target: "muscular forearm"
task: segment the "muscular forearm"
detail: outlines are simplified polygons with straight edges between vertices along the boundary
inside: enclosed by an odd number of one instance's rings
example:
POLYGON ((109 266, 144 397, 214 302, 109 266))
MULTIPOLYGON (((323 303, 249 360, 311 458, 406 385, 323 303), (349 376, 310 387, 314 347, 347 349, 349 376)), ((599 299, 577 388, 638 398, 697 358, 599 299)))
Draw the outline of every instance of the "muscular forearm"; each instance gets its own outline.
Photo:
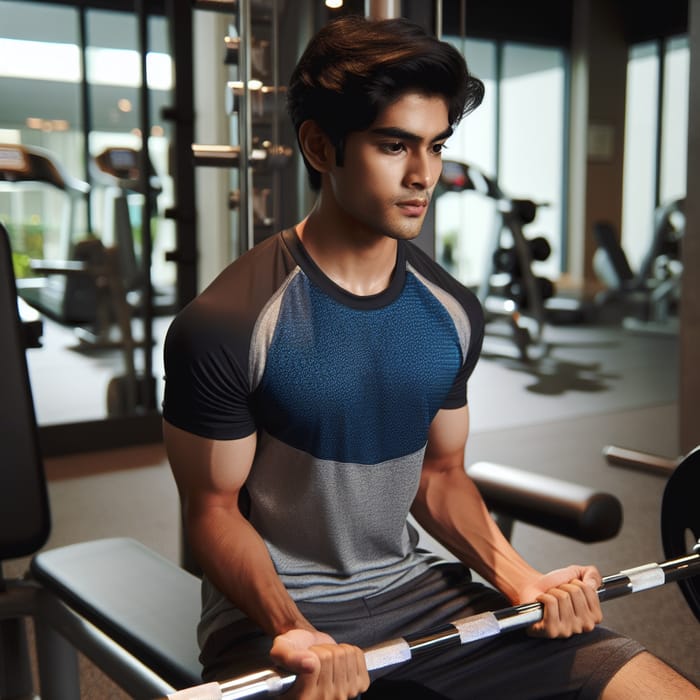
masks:
POLYGON ((477 572, 514 602, 521 602, 520 593, 531 580, 541 575, 519 556, 501 532, 488 511, 475 485, 462 470, 451 469, 443 471, 424 472, 418 495, 412 507, 413 515, 425 530, 468 566, 477 572))
POLYGON ((281 582, 263 540, 239 512, 221 508, 210 508, 204 513, 187 512, 188 535, 194 554, 208 579, 241 610, 272 637, 292 629, 314 629, 303 616, 281 582))

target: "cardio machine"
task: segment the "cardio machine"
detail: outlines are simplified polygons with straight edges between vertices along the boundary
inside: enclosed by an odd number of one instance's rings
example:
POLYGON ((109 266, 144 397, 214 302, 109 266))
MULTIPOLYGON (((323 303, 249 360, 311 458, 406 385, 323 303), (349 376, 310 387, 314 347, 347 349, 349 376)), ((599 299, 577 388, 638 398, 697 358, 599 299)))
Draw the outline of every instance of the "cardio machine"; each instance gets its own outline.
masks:
POLYGON ((91 190, 90 184, 69 175, 53 155, 45 149, 16 144, 2 144, 0 148, 0 179, 17 187, 47 185, 66 194, 64 210, 55 257, 30 259, 29 266, 32 276, 18 280, 18 294, 24 301, 45 316, 63 325, 73 327, 80 344, 95 349, 121 347, 129 342, 131 327, 126 322, 129 316, 119 248, 115 246, 108 247, 101 239, 89 234, 79 239, 75 235, 77 206, 91 190), (116 321, 122 338, 115 341, 110 330, 116 321))
MULTIPOLYGON (((135 314, 151 314, 151 308, 145 308, 144 291, 150 280, 147 272, 143 269, 137 245, 138 236, 132 223, 129 200, 132 195, 146 195, 141 178, 141 152, 133 148, 124 146, 104 148, 91 162, 91 175, 96 187, 101 188, 103 195, 102 209, 103 217, 101 237, 116 258, 125 300, 125 317, 129 317, 129 333, 131 334, 131 317, 135 314)), ((130 334, 128 345, 124 345, 125 363, 125 374, 112 378, 108 386, 107 397, 109 415, 124 415, 138 408, 149 407, 155 394, 155 381, 153 377, 145 377, 137 374, 134 358, 134 353, 137 346, 143 347, 147 353, 150 349, 148 337, 137 343, 130 334)), ((146 187, 155 195, 162 191, 160 181, 149 161, 146 187)), ((158 304, 161 296, 151 296, 151 303, 158 304)))
POLYGON ((51 262, 34 260, 30 263, 34 278, 18 280, 19 295, 27 303, 45 315, 67 325, 93 324, 98 315, 98 293, 93 280, 80 272, 95 258, 97 251, 96 242, 88 240, 76 241, 74 237, 77 207, 90 190, 89 184, 68 174, 49 152, 39 148, 12 144, 0 144, 0 181, 6 182, 11 191, 26 190, 33 187, 47 185, 64 193, 65 197, 57 247, 56 260, 51 262), (47 272, 49 276, 38 276, 47 272))
MULTIPOLYGON (((123 355, 124 375, 113 378, 108 388, 107 405, 109 415, 124 415, 148 400, 136 373, 134 356, 136 345, 132 331, 133 312, 128 295, 142 286, 142 280, 134 250, 131 226, 127 226, 126 198, 113 197, 105 208, 107 241, 90 234, 79 240, 74 236, 77 204, 92 190, 89 184, 70 176, 51 153, 45 149, 16 144, 1 144, 0 149, 0 180, 11 183, 11 188, 48 185, 67 194, 59 239, 58 257, 54 259, 30 259, 28 264, 33 277, 17 280, 19 298, 44 316, 73 329, 81 350, 119 349, 123 355)), ((116 149, 110 149, 96 158, 95 170, 107 171, 109 164, 118 159, 116 149)))
MULTIPOLYGON (((131 195, 145 195, 140 173, 141 165, 141 152, 131 147, 120 146, 105 148, 91 162, 91 176, 96 189, 102 190, 103 198, 102 208, 103 212, 101 238, 105 245, 117 247, 123 281, 129 295, 132 306, 137 307, 141 304, 138 293, 146 281, 146 276, 141 266, 141 256, 138 250, 138 233, 132 223, 130 201, 131 195)), ((162 184, 149 161, 147 186, 152 194, 157 195, 162 192, 162 184)))

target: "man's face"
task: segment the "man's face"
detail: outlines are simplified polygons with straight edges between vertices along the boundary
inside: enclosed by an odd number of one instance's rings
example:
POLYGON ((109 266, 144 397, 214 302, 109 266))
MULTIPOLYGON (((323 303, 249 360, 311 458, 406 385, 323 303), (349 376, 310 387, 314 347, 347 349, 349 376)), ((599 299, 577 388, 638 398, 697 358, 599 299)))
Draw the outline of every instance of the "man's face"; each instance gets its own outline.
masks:
POLYGON ((350 133, 346 138, 344 154, 344 166, 334 166, 329 173, 332 191, 338 207, 357 229, 357 233, 373 237, 379 235, 399 239, 413 239, 419 234, 436 184, 442 169, 442 149, 445 141, 451 133, 446 103, 443 98, 410 92, 404 95, 385 109, 367 130, 350 133))

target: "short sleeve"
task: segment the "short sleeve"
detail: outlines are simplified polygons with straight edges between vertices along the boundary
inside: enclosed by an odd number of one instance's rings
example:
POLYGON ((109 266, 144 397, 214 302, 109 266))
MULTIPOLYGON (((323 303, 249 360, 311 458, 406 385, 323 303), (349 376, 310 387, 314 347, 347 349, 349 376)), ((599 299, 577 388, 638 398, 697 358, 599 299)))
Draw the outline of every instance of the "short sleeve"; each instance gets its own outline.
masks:
POLYGON ((459 408, 467 404, 468 400, 468 381, 472 374, 480 356, 484 335, 484 319, 481 307, 477 305, 470 314, 471 330, 470 341, 465 359, 457 375, 443 406, 448 409, 459 408))
POLYGON ((165 387, 163 406, 163 419, 179 428, 203 437, 225 440, 242 438, 254 432, 256 428, 250 411, 248 378, 242 360, 247 355, 244 339, 237 339, 234 331, 219 319, 208 317, 191 304, 174 319, 166 335, 164 346, 165 387))

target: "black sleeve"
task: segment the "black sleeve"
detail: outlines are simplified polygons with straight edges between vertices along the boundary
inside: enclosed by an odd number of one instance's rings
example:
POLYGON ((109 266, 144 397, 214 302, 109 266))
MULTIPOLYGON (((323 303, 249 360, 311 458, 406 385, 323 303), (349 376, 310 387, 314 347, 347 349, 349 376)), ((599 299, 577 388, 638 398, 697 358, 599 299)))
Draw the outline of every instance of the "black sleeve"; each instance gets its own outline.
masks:
POLYGON ((257 426, 252 410, 249 364, 250 344, 258 314, 296 264, 278 234, 267 239, 226 267, 208 287, 176 316, 167 333, 164 346, 165 388, 162 417, 175 426, 203 437, 225 440, 245 437, 255 432, 257 426))
POLYGON ((255 425, 249 409, 247 368, 242 360, 246 357, 245 342, 236 339, 229 325, 202 312, 195 301, 177 316, 167 332, 164 348, 165 386, 163 406, 163 419, 179 428, 206 438, 226 440, 245 437, 255 431, 255 425))
POLYGON ((469 345, 466 357, 444 404, 443 408, 460 408, 468 403, 468 381, 471 376, 480 356, 484 335, 484 316, 482 308, 475 296, 474 304, 468 314, 471 325, 471 332, 469 345))

